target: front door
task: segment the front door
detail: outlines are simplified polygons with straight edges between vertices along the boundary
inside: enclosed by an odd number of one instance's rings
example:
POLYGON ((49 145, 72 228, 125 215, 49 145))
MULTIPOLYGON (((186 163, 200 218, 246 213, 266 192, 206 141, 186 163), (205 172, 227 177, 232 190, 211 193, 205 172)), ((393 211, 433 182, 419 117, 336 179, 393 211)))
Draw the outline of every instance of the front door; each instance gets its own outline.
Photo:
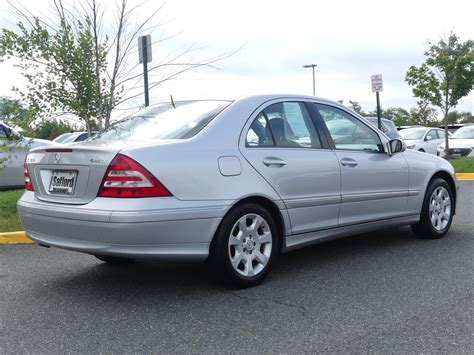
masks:
POLYGON ((341 168, 341 205, 339 221, 340 226, 398 217, 406 214, 408 198, 408 165, 402 153, 389 156, 385 151, 378 134, 363 122, 348 112, 334 106, 322 104, 314 104, 323 120, 334 145, 334 150, 341 168))

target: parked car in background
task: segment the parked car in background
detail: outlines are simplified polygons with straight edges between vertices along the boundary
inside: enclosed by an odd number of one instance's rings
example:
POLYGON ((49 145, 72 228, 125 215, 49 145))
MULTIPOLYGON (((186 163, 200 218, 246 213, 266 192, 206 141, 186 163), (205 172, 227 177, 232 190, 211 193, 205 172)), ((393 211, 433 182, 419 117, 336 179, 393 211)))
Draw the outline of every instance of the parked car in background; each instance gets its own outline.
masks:
POLYGON ((0 189, 23 187, 24 185, 24 162, 29 149, 39 147, 48 146, 54 144, 50 141, 40 139, 24 137, 20 134, 4 123, 0 121, 0 147, 0 174, 0 189))
POLYGON ((116 263, 139 259, 209 259, 209 269, 225 282, 237 287, 248 287, 260 283, 269 272, 278 253, 327 240, 394 226, 411 225, 414 232, 424 238, 441 238, 448 232, 455 212, 456 180, 453 166, 444 159, 407 150, 401 140, 389 138, 351 110, 337 103, 312 96, 286 95, 257 95, 230 101, 184 101, 149 107, 101 132, 90 140, 67 146, 59 144, 49 149, 36 148, 28 155, 26 163, 27 175, 26 190, 17 205, 22 223, 28 236, 42 245, 67 249, 90 254, 105 262, 116 263))
MULTIPOLYGON (((390 119, 381 118, 382 124, 382 130, 389 138, 394 139, 400 139, 401 137, 393 121, 389 120, 390 119)), ((366 119, 372 124, 376 127, 378 128, 378 118, 376 117, 363 117, 366 119)))
MULTIPOLYGON (((457 130, 466 126, 473 126, 474 124, 470 123, 466 123, 468 124, 448 124, 448 131, 451 133, 453 133, 457 131, 457 130)), ((438 127, 444 130, 446 126, 444 125, 442 125, 438 127)))
POLYGON ((407 148, 435 155, 437 155, 437 151, 438 145, 444 141, 445 137, 445 131, 438 128, 422 127, 416 128, 411 128, 399 131, 402 138, 407 146, 407 148))
MULTIPOLYGON (((449 139, 449 155, 468 156, 474 156, 474 125, 467 125, 455 131, 449 139)), ((442 142, 438 147, 437 151, 439 156, 445 157, 445 142, 442 142)))
POLYGON ((419 125, 405 125, 401 126, 397 126, 397 131, 398 131, 411 128, 423 127, 425 126, 419 125))
MULTIPOLYGON (((67 143, 71 143, 83 141, 89 138, 89 136, 88 132, 73 132, 69 133, 66 133, 59 136, 54 139, 53 142, 67 144, 67 143)), ((97 134, 97 131, 92 131, 91 133, 91 137, 97 134)))

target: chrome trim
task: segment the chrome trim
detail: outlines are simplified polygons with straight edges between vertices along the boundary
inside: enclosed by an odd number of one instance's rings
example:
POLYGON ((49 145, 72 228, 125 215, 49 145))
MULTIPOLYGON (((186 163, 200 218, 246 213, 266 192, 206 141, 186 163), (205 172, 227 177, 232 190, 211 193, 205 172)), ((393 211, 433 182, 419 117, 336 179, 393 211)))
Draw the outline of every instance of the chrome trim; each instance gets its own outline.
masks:
POLYGON ((366 201, 375 200, 395 198, 404 197, 408 197, 408 191, 390 191, 388 192, 372 192, 356 194, 350 194, 342 195, 342 203, 346 203, 366 201))
POLYGON ((416 196, 420 195, 420 190, 418 189, 411 189, 413 190, 409 190, 408 195, 409 196, 416 196))
POLYGON ((291 199, 285 200, 286 205, 288 209, 302 208, 309 207, 329 205, 332 205, 341 203, 341 195, 331 195, 329 196, 312 197, 291 199))

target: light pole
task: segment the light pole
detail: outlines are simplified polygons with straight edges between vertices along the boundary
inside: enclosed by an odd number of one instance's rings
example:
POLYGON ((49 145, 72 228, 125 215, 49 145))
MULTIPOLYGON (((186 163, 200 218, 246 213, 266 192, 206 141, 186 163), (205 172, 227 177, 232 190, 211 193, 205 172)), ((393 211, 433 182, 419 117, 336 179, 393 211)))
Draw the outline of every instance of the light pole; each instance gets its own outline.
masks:
POLYGON ((315 67, 317 67, 317 64, 306 64, 308 65, 303 65, 303 68, 312 68, 313 82, 313 96, 315 96, 315 67))

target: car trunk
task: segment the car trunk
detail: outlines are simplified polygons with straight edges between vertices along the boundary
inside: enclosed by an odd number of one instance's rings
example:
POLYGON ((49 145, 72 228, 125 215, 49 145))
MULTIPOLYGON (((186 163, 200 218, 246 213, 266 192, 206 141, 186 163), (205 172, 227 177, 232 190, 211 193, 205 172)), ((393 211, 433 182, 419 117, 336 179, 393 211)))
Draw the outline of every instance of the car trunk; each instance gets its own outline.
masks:
POLYGON ((96 197, 105 173, 109 164, 114 157, 125 145, 116 143, 111 145, 103 144, 90 144, 69 146, 59 145, 35 149, 30 152, 27 158, 27 166, 37 198, 44 201, 68 204, 85 204, 91 201, 96 197))

